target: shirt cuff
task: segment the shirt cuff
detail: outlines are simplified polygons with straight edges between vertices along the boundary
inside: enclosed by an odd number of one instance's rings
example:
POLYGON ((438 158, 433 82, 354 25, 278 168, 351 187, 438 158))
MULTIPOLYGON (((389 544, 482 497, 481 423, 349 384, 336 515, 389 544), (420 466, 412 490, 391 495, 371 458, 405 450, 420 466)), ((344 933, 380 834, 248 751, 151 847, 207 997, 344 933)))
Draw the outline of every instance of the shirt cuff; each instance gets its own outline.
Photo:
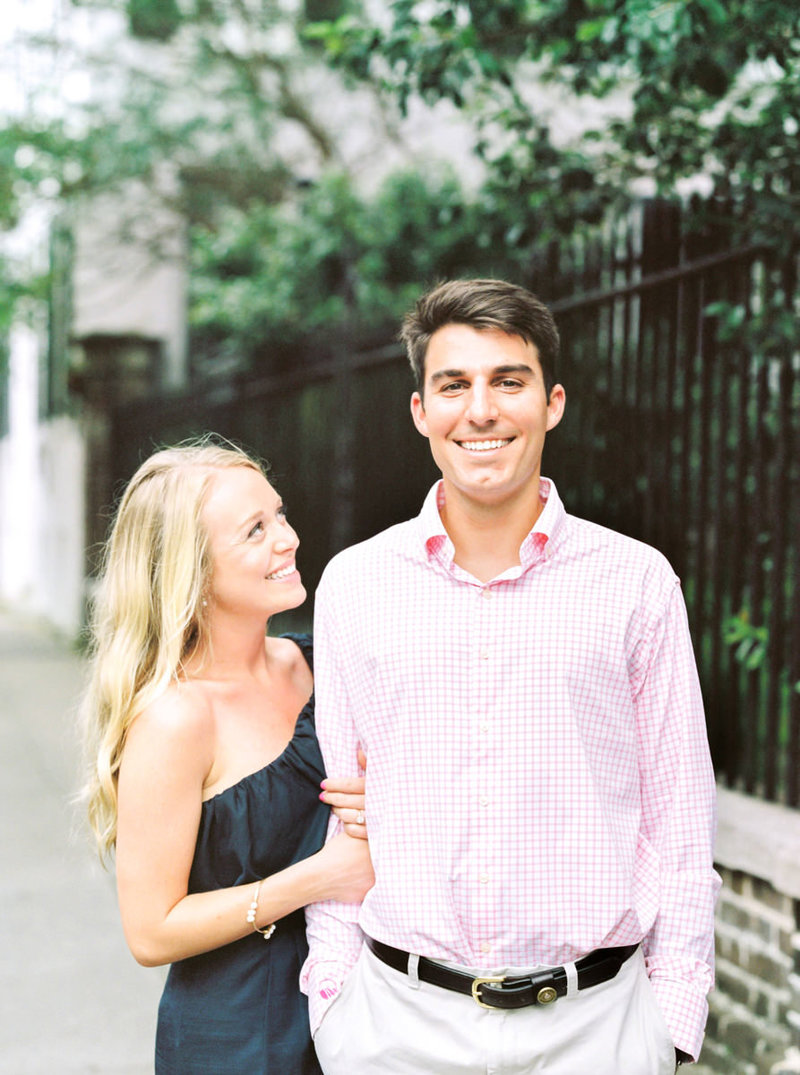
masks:
POLYGON ((301 979, 301 988, 308 996, 309 1021, 312 1037, 316 1034, 324 1016, 334 999, 338 996, 344 980, 353 968, 344 963, 329 961, 320 961, 307 968, 301 979))
POLYGON ((673 979, 651 976, 650 981, 676 1049, 688 1054, 695 1062, 699 1056, 704 1036, 704 1030, 708 1014, 708 1003, 705 995, 689 982, 673 979))

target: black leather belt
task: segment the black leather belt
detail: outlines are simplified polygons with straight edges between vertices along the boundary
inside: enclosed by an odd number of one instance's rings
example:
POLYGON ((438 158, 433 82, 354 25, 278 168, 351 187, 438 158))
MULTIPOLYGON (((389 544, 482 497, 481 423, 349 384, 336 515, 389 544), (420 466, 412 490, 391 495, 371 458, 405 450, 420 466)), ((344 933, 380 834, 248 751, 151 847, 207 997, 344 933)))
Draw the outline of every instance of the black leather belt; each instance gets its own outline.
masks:
MULTIPOLYGON (((470 996, 482 1007, 506 1009, 515 1009, 533 1005, 546 1005, 567 994, 568 982, 566 970, 561 966, 522 976, 515 975, 474 977, 469 973, 446 967, 425 957, 419 957, 418 974, 419 980, 470 996)), ((637 950, 638 945, 598 949, 576 961, 577 985, 580 990, 614 979, 623 963, 637 950)), ((409 954, 366 936, 366 943, 377 958, 397 971, 407 974, 409 954)))

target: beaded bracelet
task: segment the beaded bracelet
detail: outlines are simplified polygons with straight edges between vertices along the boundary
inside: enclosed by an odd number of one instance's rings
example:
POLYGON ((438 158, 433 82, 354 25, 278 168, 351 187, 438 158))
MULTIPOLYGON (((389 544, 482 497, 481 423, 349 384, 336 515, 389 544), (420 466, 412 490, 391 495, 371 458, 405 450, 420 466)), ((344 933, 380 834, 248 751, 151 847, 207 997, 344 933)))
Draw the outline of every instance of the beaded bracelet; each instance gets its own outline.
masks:
POLYGON ((255 921, 258 908, 258 901, 262 879, 257 882, 254 890, 253 897, 246 915, 247 922, 252 926, 254 931, 261 934, 265 940, 269 940, 276 928, 275 922, 263 928, 256 927, 255 921))

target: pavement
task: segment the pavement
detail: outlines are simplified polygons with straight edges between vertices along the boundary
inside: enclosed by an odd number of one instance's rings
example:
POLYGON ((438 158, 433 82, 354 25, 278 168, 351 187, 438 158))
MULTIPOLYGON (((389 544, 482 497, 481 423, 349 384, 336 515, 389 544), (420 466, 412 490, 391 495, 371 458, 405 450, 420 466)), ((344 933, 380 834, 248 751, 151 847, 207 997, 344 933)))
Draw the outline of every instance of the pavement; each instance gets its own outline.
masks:
POLYGON ((113 875, 100 866, 79 807, 72 804, 81 782, 76 710, 86 666, 71 646, 42 624, 0 611, 0 933, 0 1075, 152 1075, 155 1021, 165 971, 139 967, 127 949, 119 921, 113 875))

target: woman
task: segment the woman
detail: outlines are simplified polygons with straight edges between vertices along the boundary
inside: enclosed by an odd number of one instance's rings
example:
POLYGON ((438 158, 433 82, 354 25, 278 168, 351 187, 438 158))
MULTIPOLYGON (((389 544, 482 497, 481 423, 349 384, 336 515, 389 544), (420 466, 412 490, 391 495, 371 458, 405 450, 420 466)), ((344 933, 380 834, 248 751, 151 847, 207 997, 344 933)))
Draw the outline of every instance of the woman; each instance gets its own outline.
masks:
MULTIPOLYGON (((119 903, 126 939, 137 961, 147 966, 172 963, 160 1005, 156 1047, 156 1075, 227 1073, 319 1073, 297 980, 306 951, 303 905, 322 899, 358 901, 373 882, 367 843, 344 833, 323 847, 328 811, 318 792, 324 773, 313 725, 310 639, 302 636, 264 637, 270 615, 299 606, 306 596, 295 562, 298 539, 285 517, 281 500, 257 464, 240 450, 206 440, 156 453, 139 468, 123 495, 110 538, 95 607, 93 669, 84 707, 90 757, 89 814, 102 854, 115 850, 119 903)), ((348 822, 364 820, 362 782, 326 782, 338 795, 322 794, 348 822)))

